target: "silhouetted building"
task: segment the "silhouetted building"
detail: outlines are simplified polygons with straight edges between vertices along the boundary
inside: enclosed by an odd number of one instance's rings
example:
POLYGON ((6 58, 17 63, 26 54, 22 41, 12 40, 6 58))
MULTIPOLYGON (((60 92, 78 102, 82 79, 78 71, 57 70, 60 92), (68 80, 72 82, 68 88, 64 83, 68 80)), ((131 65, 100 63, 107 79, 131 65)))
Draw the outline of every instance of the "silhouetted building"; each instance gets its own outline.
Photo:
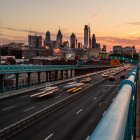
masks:
POLYGON ((102 52, 106 53, 106 45, 103 45, 102 52))
POLYGON ((51 36, 49 31, 46 32, 45 42, 45 46, 50 46, 51 40, 51 36))
POLYGON ((118 54, 120 54, 120 56, 123 52, 123 47, 121 46, 113 46, 113 53, 118 54))
POLYGON ((96 39, 95 34, 93 34, 92 39, 92 48, 95 48, 96 46, 96 39))
POLYGON ((69 48, 69 43, 70 42, 67 41, 63 42, 63 46, 69 48))
POLYGON ((82 49, 82 43, 80 41, 78 44, 78 48, 81 49, 82 49))
POLYGON ((132 46, 127 46, 126 48, 125 46, 123 50, 124 54, 124 55, 128 55, 133 56, 136 52, 135 46, 131 47, 132 46))
POLYGON ((62 45, 63 39, 62 41, 63 37, 62 34, 60 30, 60 28, 57 34, 56 42, 56 46, 59 47, 62 45))
POLYGON ((28 43, 29 47, 40 48, 42 48, 42 36, 38 36, 34 35, 36 36, 30 35, 28 37, 28 43))
POLYGON ((72 33, 70 37, 70 48, 76 48, 76 37, 74 33, 72 33))
POLYGON ((91 40, 90 31, 90 27, 87 25, 85 25, 84 32, 84 48, 91 48, 91 40))

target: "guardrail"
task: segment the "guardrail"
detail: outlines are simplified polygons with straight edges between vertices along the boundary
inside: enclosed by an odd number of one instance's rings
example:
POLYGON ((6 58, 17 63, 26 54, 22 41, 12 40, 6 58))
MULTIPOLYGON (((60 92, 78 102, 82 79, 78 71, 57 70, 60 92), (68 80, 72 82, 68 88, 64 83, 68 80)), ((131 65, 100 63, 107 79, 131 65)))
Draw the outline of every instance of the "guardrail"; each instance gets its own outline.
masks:
POLYGON ((91 66, 86 66, 70 65, 36 65, 32 66, 26 65, 1 65, 0 68, 0 74, 9 74, 16 73, 31 72, 35 72, 48 71, 63 70, 79 69, 94 68, 108 68, 113 66, 95 66, 89 65, 91 66))
POLYGON ((136 81, 138 69, 137 67, 134 67, 133 71, 128 75, 128 79, 122 81, 120 85, 119 86, 119 91, 117 96, 106 112, 104 116, 98 124, 97 126, 89 138, 89 140, 133 140, 135 136, 134 137, 135 125, 135 103, 136 85, 136 81))

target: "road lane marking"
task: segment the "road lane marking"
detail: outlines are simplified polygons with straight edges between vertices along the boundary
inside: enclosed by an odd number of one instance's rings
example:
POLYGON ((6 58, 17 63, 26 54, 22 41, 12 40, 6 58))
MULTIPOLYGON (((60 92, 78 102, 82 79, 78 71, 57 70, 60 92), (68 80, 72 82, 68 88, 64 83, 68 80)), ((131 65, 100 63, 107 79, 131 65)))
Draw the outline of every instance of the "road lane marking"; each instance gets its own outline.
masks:
POLYGON ((98 98, 96 97, 92 99, 94 100, 92 101, 94 101, 98 98))
POLYGON ((51 133, 49 136, 44 139, 44 140, 48 140, 50 138, 55 134, 51 133))
POLYGON ((26 112, 30 110, 35 108, 36 107, 33 107, 29 108, 23 111, 26 112))
POLYGON ((78 114, 82 111, 84 110, 82 109, 81 109, 77 112, 75 113, 78 114))
POLYGON ((4 111, 14 108, 16 106, 12 106, 2 109, 4 111))
POLYGON ((106 111, 106 109, 102 115, 103 117, 105 115, 106 111))
POLYGON ((104 93, 106 90, 103 90, 104 93))

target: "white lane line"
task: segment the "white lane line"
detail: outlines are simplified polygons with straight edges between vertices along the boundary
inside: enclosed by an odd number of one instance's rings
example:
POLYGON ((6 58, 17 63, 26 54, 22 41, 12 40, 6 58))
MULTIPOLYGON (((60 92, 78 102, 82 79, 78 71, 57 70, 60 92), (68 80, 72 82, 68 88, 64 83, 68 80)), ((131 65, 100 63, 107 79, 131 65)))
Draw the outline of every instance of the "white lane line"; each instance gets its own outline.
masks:
POLYGON ((20 99, 28 97, 30 95, 26 95, 19 98, 22 98, 20 99))
POLYGON ((2 109, 3 111, 8 110, 15 107, 16 106, 12 106, 2 109))
POLYGON ((106 111, 106 109, 102 115, 103 117, 105 115, 106 111))
POLYGON ((23 111, 26 112, 30 110, 35 108, 36 107, 33 107, 29 108, 23 111))
POLYGON ((83 109, 81 109, 75 114, 79 114, 82 110, 83 112, 83 109))
POLYGON ((92 101, 94 101, 98 98, 96 97, 92 99, 94 100, 92 101))
POLYGON ((44 140, 48 140, 50 138, 55 134, 51 133, 49 136, 44 139, 44 140))
POLYGON ((106 90, 103 90, 104 93, 106 90))

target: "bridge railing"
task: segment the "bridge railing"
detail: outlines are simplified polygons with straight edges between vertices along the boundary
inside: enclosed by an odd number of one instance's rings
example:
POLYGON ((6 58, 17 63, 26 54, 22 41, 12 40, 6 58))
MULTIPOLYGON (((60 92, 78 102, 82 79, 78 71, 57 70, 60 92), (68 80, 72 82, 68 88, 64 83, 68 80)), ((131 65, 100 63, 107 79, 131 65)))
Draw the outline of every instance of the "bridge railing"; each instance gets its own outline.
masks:
POLYGON ((119 91, 118 94, 113 102, 110 106, 101 120, 89 138, 89 140, 132 140, 134 139, 134 135, 135 127, 134 129, 135 123, 135 104, 136 86, 136 81, 138 69, 139 68, 135 67, 132 72, 128 75, 128 79, 122 81, 119 87, 119 91))

